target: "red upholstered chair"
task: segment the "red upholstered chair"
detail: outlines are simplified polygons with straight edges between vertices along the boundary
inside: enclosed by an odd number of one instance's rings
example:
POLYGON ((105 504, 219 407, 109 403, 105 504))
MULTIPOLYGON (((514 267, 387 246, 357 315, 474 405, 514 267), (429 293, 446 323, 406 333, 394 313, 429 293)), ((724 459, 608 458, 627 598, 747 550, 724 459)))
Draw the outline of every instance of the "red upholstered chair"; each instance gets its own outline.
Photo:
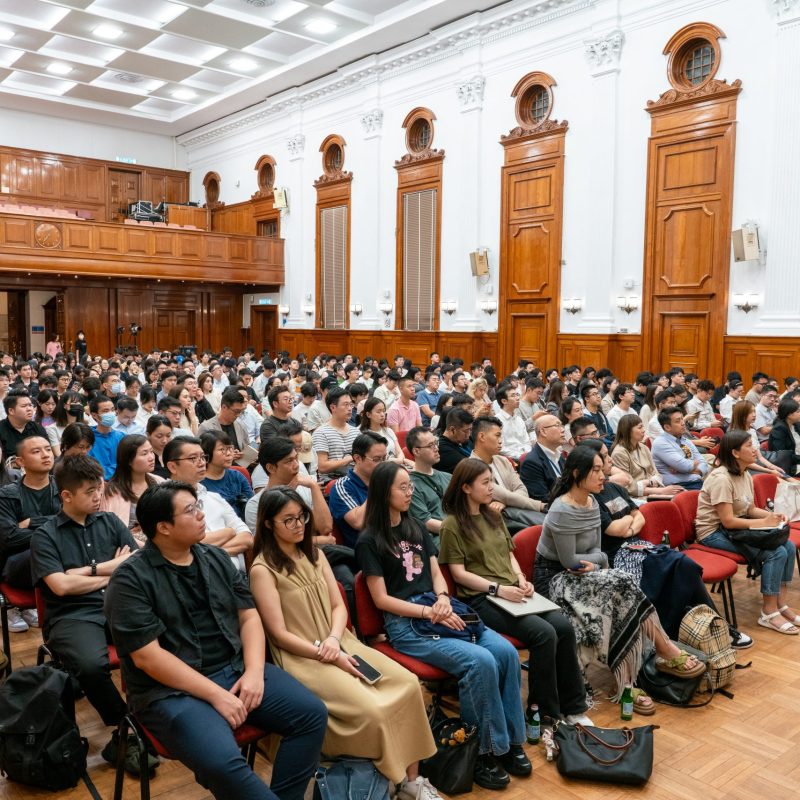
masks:
POLYGON ((644 504, 639 508, 645 519, 645 524, 639 535, 643 539, 654 544, 662 543, 664 530, 669 532, 670 547, 677 547, 684 541, 686 537, 684 520, 679 510, 673 506, 672 501, 664 500, 660 501, 652 501, 644 504))
POLYGON ((518 465, 521 470, 522 466, 530 451, 526 451, 521 454, 519 460, 518 465))
POLYGON ((12 659, 8 618, 9 608, 15 607, 21 610, 36 608, 36 599, 34 591, 15 588, 5 583, 0 583, 0 621, 2 625, 2 637, 3 649, 7 658, 7 664, 5 670, 6 676, 12 672, 12 659))
POLYGON ((536 556, 536 551, 542 530, 542 525, 536 525, 524 529, 520 531, 512 538, 515 546, 514 555, 522 570, 529 582, 533 580, 533 569, 536 556))
POLYGON ((248 470, 244 467, 236 465, 232 465, 230 468, 236 471, 241 473, 246 479, 251 487, 252 489, 252 479, 250 474, 248 470))
POLYGON ((411 452, 405 444, 402 448, 403 455, 410 461, 414 461, 415 460, 412 453, 411 452))
POLYGON ((397 431, 396 436, 399 444, 401 448, 406 448, 406 443, 407 431, 397 431))
POLYGON ((740 554, 709 547, 695 542, 695 530, 694 525, 697 513, 699 490, 683 491, 674 496, 672 503, 679 509, 684 520, 686 534, 685 543, 688 550, 704 552, 723 556, 732 560, 738 565, 743 565, 747 563, 745 558, 740 554))
POLYGON ((331 490, 336 479, 332 479, 327 482, 327 483, 324 488, 323 492, 326 497, 329 497, 330 495, 331 490))
POLYGON ((718 427, 709 427, 700 431, 699 434, 700 437, 716 437, 720 439, 724 436, 724 432, 722 428, 718 427))

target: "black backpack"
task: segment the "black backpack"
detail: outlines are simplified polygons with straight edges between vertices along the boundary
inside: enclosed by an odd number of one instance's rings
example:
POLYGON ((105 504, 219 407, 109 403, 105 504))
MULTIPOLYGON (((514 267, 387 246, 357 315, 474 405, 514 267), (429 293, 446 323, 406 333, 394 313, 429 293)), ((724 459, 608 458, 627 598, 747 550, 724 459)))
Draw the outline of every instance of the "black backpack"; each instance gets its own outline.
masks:
POLYGON ((74 699, 71 681, 67 673, 46 665, 15 670, 0 689, 0 770, 9 780, 53 790, 61 790, 73 787, 86 775, 88 741, 81 737, 74 719, 74 699))

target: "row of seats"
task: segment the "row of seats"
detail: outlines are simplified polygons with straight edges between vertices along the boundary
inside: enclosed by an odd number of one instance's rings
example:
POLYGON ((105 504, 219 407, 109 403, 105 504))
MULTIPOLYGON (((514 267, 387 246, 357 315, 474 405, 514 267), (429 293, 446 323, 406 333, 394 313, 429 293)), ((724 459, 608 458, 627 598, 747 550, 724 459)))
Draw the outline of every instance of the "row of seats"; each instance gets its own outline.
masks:
POLYGON ((168 223, 156 221, 148 221, 144 220, 140 221, 128 218, 124 220, 124 224, 160 227, 183 229, 198 230, 198 227, 194 225, 181 225, 174 223, 168 223))
POLYGON ((57 208, 41 207, 8 203, 0 203, 0 213, 38 216, 41 217, 71 219, 87 219, 81 212, 57 208))

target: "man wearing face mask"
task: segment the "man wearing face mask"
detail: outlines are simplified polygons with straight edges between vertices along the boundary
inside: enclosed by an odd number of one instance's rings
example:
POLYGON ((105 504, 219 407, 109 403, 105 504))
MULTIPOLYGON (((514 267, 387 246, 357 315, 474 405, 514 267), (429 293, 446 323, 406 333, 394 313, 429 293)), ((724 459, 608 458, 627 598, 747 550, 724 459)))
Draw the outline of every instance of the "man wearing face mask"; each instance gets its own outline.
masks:
POLYGON ((122 394, 124 390, 124 385, 121 381, 118 375, 110 371, 106 371, 100 377, 101 387, 101 391, 105 396, 114 400, 122 394))
POLYGON ((90 399, 89 408, 92 419, 96 422, 95 432, 95 442, 88 454, 102 465, 105 480, 109 480, 113 475, 116 469, 116 456, 118 443, 126 434, 113 428, 117 420, 113 400, 99 394, 90 399))

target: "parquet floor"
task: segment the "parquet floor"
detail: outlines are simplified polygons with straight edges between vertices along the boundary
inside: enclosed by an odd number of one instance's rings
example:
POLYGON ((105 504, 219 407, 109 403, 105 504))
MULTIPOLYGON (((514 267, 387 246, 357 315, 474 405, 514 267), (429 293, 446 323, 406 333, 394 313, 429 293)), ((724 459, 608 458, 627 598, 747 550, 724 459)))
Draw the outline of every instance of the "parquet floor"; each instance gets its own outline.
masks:
MULTIPOLYGON (((795 800, 800 793, 800 636, 783 636, 756 626, 760 595, 741 570, 733 582, 740 627, 755 638, 754 647, 739 654, 740 663, 752 662, 751 669, 736 671, 733 700, 717 695, 709 706, 697 709, 676 709, 660 705, 654 718, 636 717, 635 724, 655 723, 661 726, 655 734, 655 765, 651 781, 642 788, 568 782, 559 777, 555 765, 546 763, 542 746, 528 748, 535 770, 530 779, 515 779, 502 793, 477 789, 463 798, 471 800, 528 800, 535 797, 551 797, 566 800, 609 800, 638 797, 654 800, 795 800)), ((89 771, 103 799, 111 800, 114 772, 98 755, 110 735, 86 700, 79 701, 78 720, 82 733, 90 740, 89 771)), ((206 800, 212 796, 194 783, 191 773, 176 762, 163 762, 151 784, 152 797, 161 800, 206 800)), ((11 635, 16 666, 34 664, 40 632, 34 631, 11 635)), ((13 784, 0 778, 0 800, 54 797, 51 793, 13 784)), ((620 726, 618 707, 602 699, 591 715, 597 725, 620 726)), ((82 784, 74 790, 57 795, 66 800, 84 800, 90 796, 82 784)), ((598 670, 589 675, 595 688, 609 687, 609 675, 598 670)), ((124 800, 139 798, 138 783, 126 777, 124 800)), ((268 778, 269 764, 259 755, 256 770, 268 778)), ((790 596, 796 609, 800 610, 800 589, 794 588, 790 596)))

